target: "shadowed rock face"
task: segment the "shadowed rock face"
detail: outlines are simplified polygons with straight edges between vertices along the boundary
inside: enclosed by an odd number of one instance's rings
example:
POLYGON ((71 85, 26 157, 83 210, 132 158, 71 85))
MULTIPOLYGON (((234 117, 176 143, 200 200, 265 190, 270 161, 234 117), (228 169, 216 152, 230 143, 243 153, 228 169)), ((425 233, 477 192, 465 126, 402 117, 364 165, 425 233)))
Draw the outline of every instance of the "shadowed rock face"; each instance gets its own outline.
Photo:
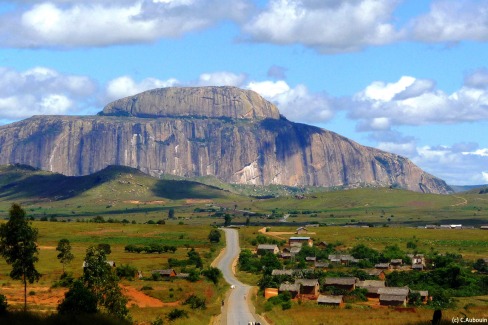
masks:
POLYGON ((206 87, 202 88, 180 88, 158 89, 116 101, 106 106, 102 116, 38 116, 5 126, 0 127, 0 164, 20 163, 68 175, 86 175, 102 169, 109 165, 123 165, 137 168, 151 175, 170 174, 187 177, 213 175, 226 182, 261 185, 278 184, 293 186, 309 185, 329 187, 336 186, 395 186, 420 192, 447 193, 451 190, 443 181, 428 174, 403 157, 360 145, 339 135, 316 127, 290 122, 280 117, 277 108, 253 92, 240 90, 232 87, 206 87))

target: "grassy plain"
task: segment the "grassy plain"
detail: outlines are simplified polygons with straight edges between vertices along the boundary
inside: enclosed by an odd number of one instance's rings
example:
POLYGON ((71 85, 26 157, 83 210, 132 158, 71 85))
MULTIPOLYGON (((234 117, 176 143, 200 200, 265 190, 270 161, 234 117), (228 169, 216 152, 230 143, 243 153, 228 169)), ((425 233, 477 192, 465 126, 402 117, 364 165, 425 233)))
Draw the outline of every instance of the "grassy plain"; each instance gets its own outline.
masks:
MULTIPOLYGON (((318 222, 322 227, 310 228, 314 241, 341 242, 339 248, 345 250, 361 243, 380 250, 387 245, 396 244, 405 251, 408 241, 415 241, 419 251, 453 252, 471 260, 488 256, 488 232, 477 229, 457 230, 433 230, 415 228, 428 224, 459 224, 477 226, 488 224, 488 195, 474 192, 447 195, 424 194, 394 189, 368 188, 343 191, 321 191, 317 189, 302 196, 291 195, 265 199, 239 195, 232 192, 235 188, 214 182, 214 186, 223 186, 225 190, 194 182, 152 178, 132 168, 112 167, 89 176, 69 177, 17 166, 0 167, 0 218, 7 217, 11 202, 20 203, 30 217, 36 218, 32 225, 39 229, 40 260, 36 268, 43 274, 41 280, 28 288, 33 294, 28 297, 32 309, 44 311, 54 311, 59 299, 63 297, 64 289, 50 288, 62 273, 62 267, 56 258, 55 248, 60 238, 69 238, 76 259, 66 268, 76 276, 82 275, 81 267, 86 248, 90 245, 108 242, 113 250, 108 259, 120 264, 131 264, 148 276, 151 270, 166 268, 168 258, 185 259, 188 247, 195 247, 208 266, 223 245, 210 245, 207 238, 211 224, 223 224, 223 218, 212 217, 213 211, 195 212, 196 208, 219 210, 233 215, 233 223, 245 224, 248 213, 252 227, 240 227, 241 247, 253 248, 250 242, 262 227, 270 227, 270 232, 294 232, 298 225, 318 222), (144 245, 151 243, 179 246, 175 253, 151 254, 125 253, 124 246, 129 244, 144 245), (90 219, 98 216, 119 221, 124 219, 137 224, 75 222, 90 219), (370 224, 375 228, 356 228, 338 227, 347 224, 370 224), (52 217, 68 222, 41 222, 36 220, 52 217), (177 220, 167 220, 169 209, 174 209, 177 220), (142 223, 166 219, 164 225, 142 223), (286 224, 278 221, 285 214, 289 215, 286 224), (253 216, 252 212, 259 213, 265 216, 253 216)), ((223 284, 217 287, 203 280, 194 284, 182 279, 167 282, 134 280, 124 280, 122 285, 161 302, 157 307, 141 304, 131 307, 131 314, 136 321, 148 323, 176 308, 188 310, 190 318, 174 322, 174 324, 208 324, 211 316, 220 314, 220 300, 226 288, 223 284), (193 311, 179 303, 191 293, 207 298, 207 311, 193 311), (152 287, 152 290, 142 290, 143 286, 152 287)), ((338 310, 318 307, 310 302, 304 302, 299 308, 295 302, 291 310, 283 311, 278 307, 267 313, 275 324, 303 324, 303 318, 310 324, 341 324, 362 323, 397 324, 416 323, 431 319, 431 311, 422 309, 411 314, 401 313, 388 309, 372 309, 366 306, 338 310)), ((13 297, 22 292, 20 282, 11 280, 8 276, 10 268, 0 259, 0 293, 13 297)), ((488 297, 460 299, 460 308, 471 303, 477 306, 487 305, 488 297)), ((248 186, 244 189, 251 194, 278 194, 283 192, 271 187, 265 190, 248 186)), ((255 284, 260 277, 240 272, 238 276, 245 282, 255 284)), ((486 309, 481 311, 475 308, 464 312, 468 315, 486 315, 486 309)), ((12 304, 21 302, 19 294, 8 301, 12 304)), ((274 234, 279 239, 286 239, 292 235, 274 234)), ((457 314, 465 309, 458 309, 445 315, 457 314)), ((258 297, 258 310, 264 305, 258 297)))
MULTIPOLYGON (((35 310, 54 311, 58 301, 63 298, 65 290, 51 287, 62 273, 62 266, 56 258, 57 252, 55 248, 59 239, 66 238, 70 240, 75 258, 66 268, 66 272, 72 272, 75 277, 81 276, 83 260, 87 246, 103 243, 110 244, 112 252, 107 259, 115 261, 117 265, 128 264, 142 271, 144 276, 150 276, 152 270, 168 268, 168 258, 187 259, 188 247, 194 247, 201 256, 205 265, 209 266, 222 248, 223 244, 210 244, 207 238, 211 226, 199 227, 186 225, 104 224, 73 222, 33 222, 32 226, 40 230, 38 243, 40 250, 39 261, 35 267, 43 276, 39 282, 28 286, 28 291, 33 293, 29 298, 30 306, 35 310), (178 247, 176 253, 149 254, 128 253, 123 250, 126 244, 142 245, 151 243, 174 245, 178 247)), ((220 313, 220 300, 223 294, 224 283, 217 287, 204 279, 192 284, 184 279, 175 279, 171 281, 148 281, 136 279, 122 281, 122 286, 136 289, 143 294, 132 302, 143 307, 133 306, 130 311, 134 321, 145 322, 153 321, 159 316, 164 317, 171 309, 178 308, 187 310, 190 314, 189 321, 195 324, 208 324, 211 316, 220 313), (179 305, 191 294, 207 298, 207 310, 198 314, 187 307, 179 305), (145 296, 156 298, 162 302, 158 307, 145 307, 145 296), (152 290, 141 290, 143 286, 152 287, 152 290)), ((10 266, 0 259, 0 293, 7 295, 10 305, 20 305, 22 301, 22 287, 20 281, 14 281, 9 278, 10 266)))

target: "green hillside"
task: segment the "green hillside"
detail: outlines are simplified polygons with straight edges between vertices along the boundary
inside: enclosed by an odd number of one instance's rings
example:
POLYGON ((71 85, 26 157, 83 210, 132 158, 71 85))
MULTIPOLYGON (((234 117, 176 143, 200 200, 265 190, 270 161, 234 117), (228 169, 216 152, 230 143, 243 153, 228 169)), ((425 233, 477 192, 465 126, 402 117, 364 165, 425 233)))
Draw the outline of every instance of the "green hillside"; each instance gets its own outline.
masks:
POLYGON ((0 216, 5 216, 12 201, 20 203, 32 217, 92 218, 96 216, 118 220, 126 219, 141 222, 166 218, 170 209, 174 209, 177 216, 204 224, 217 222, 213 214, 222 209, 234 216, 234 223, 245 223, 249 214, 251 224, 276 224, 287 214, 286 223, 318 223, 326 225, 365 224, 376 226, 420 226, 428 224, 460 224, 476 226, 488 224, 488 196, 475 191, 446 195, 426 194, 390 188, 363 188, 347 190, 337 190, 318 188, 308 189, 298 188, 260 187, 226 184, 210 177, 201 180, 211 186, 194 181, 171 178, 157 179, 130 167, 112 166, 88 176, 71 177, 34 169, 28 166, 0 166, 0 216), (249 195, 235 194, 237 188, 242 191, 249 195))

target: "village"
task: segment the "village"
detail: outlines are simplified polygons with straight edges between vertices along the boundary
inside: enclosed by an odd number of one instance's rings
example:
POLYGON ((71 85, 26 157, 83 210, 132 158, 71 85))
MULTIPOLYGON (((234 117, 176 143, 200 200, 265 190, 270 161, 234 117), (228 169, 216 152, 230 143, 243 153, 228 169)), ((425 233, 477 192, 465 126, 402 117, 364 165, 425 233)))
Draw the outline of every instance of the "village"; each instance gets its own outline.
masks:
MULTIPOLYGON (((354 253, 338 252, 325 241, 315 242, 308 234, 307 227, 298 227, 295 232, 286 242, 257 244, 254 253, 261 258, 275 256, 284 266, 280 269, 264 270, 260 285, 266 300, 281 295, 286 295, 297 301, 316 301, 318 305, 334 306, 342 309, 349 303, 359 303, 378 308, 382 306, 401 307, 425 305, 432 302, 433 295, 429 295, 428 286, 416 285, 414 290, 407 285, 397 286, 390 285, 387 276, 394 272, 401 275, 410 272, 422 272, 435 269, 435 262, 421 253, 411 254, 404 254, 399 250, 396 257, 385 261, 384 257, 376 260, 369 260, 365 258, 356 258, 354 253), (304 268, 284 268, 291 265, 300 265, 304 268), (344 276, 334 276, 338 274, 344 274, 344 276)), ((488 264, 488 258, 484 258, 483 262, 488 264)))

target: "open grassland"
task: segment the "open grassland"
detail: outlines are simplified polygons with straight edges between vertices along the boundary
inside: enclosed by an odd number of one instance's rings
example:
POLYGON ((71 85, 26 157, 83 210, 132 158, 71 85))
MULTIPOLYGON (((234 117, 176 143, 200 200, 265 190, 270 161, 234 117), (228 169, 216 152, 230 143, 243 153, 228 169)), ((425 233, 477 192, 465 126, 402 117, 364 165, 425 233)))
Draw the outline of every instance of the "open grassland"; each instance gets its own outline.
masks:
POLYGON ((474 191, 449 195, 425 194, 396 189, 378 188, 366 188, 332 191, 318 188, 312 193, 285 196, 263 199, 240 195, 231 192, 232 188, 219 182, 209 186, 196 182, 181 180, 155 178, 128 167, 112 166, 94 174, 80 177, 69 177, 20 166, 0 166, 0 217, 6 217, 12 202, 20 203, 27 211, 28 215, 37 219, 54 216, 60 219, 88 219, 98 216, 108 219, 144 222, 166 218, 170 209, 174 209, 177 217, 190 218, 192 224, 210 224, 219 220, 209 217, 213 212, 195 212, 195 209, 223 208, 224 212, 235 216, 234 222, 245 223, 249 211, 251 224, 274 224, 284 215, 289 214, 288 223, 308 223, 312 222, 333 225, 339 225, 359 223, 377 226, 391 225, 462 224, 476 226, 488 224, 488 194, 478 194, 474 191), (271 218, 253 216, 252 211, 271 218))
MULTIPOLYGON (((363 244, 378 250, 382 250, 388 245, 398 245, 403 251, 413 251, 406 248, 408 242, 415 242, 417 245, 416 252, 429 252, 432 250, 442 253, 451 253, 462 254, 464 259, 473 260, 488 257, 488 231, 477 229, 466 229, 462 230, 446 229, 427 229, 400 227, 388 227, 368 228, 346 227, 332 227, 313 227, 309 228, 309 234, 304 234, 304 236, 310 236, 316 243, 323 241, 330 243, 342 243, 337 249, 346 250, 359 244, 363 244)), ((244 227, 239 230, 241 247, 255 249, 251 244, 251 240, 257 237, 258 231, 262 227, 244 227)), ((297 227, 285 226, 280 227, 268 227, 269 232, 263 234, 265 234, 279 240, 286 240, 293 235, 297 227)))
MULTIPOLYGON (((205 266, 209 266, 223 247, 223 244, 210 244, 207 237, 211 229, 209 226, 199 227, 184 225, 106 224, 70 222, 33 222, 33 227, 38 229, 39 233, 38 245, 40 250, 39 261, 36 265, 37 270, 43 275, 39 282, 28 286, 29 298, 28 296, 29 308, 33 310, 53 312, 59 302, 64 296, 65 288, 52 288, 53 283, 62 275, 62 266, 57 259, 56 245, 60 239, 65 238, 70 240, 75 259, 67 266, 66 271, 73 273, 75 277, 82 276, 82 265, 87 247, 103 243, 111 244, 111 253, 106 259, 115 261, 117 266, 128 264, 142 271, 144 276, 151 276, 152 270, 168 269, 168 258, 186 259, 189 248, 194 247, 201 257, 205 266), (152 243, 177 246, 176 253, 147 254, 143 253, 130 253, 123 251, 127 244, 148 245, 152 243)), ((188 310, 190 317, 186 321, 195 324, 208 324, 211 316, 220 314, 220 303, 225 286, 222 282, 218 287, 203 279, 192 284, 185 279, 172 279, 171 281, 125 280, 121 282, 123 291, 129 298, 130 313, 135 321, 147 323, 154 320, 159 316, 163 317, 174 308, 188 310), (196 312, 181 304, 192 293, 207 300, 207 310, 196 312)), ((0 259, 0 294, 6 295, 11 306, 20 306, 23 302, 23 288, 20 281, 11 280, 8 275, 11 267, 0 259)))

